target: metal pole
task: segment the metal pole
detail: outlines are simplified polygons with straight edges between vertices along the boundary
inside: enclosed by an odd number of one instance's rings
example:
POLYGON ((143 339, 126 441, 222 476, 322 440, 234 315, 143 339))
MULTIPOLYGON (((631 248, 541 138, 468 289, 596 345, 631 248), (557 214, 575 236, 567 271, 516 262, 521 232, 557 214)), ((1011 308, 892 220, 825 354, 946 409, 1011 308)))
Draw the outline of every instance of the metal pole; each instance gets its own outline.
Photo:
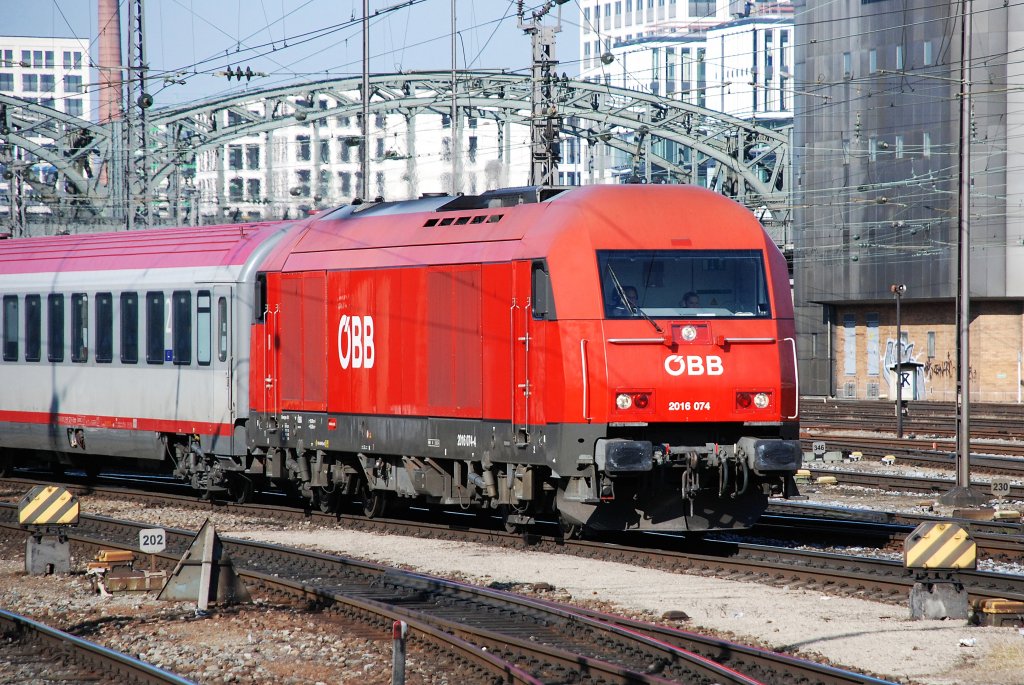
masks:
POLYGON ((408 627, 405 621, 394 621, 393 626, 393 652, 392 675, 392 685, 405 685, 406 640, 408 632, 408 627))
POLYGON ((452 184, 451 192, 453 196, 457 195, 460 188, 459 158, 461 141, 458 131, 457 122, 458 118, 457 103, 457 62, 456 39, 457 24, 456 11, 456 0, 451 0, 451 95, 450 118, 451 144, 451 162, 452 184))
POLYGON ((970 306, 970 184, 971 166, 970 162, 972 25, 972 0, 964 0, 962 5, 961 28, 961 82, 958 207, 958 260, 957 359, 958 368, 957 401, 958 412, 957 433, 957 469, 956 486, 938 499, 940 503, 958 506, 969 506, 983 503, 988 499, 970 489, 970 365, 969 342, 970 306))
POLYGON ((972 26, 970 10, 972 0, 964 0, 962 23, 962 89, 960 113, 960 145, 958 241, 959 275, 959 303, 957 323, 959 347, 958 360, 959 384, 957 400, 960 411, 958 424, 957 487, 969 487, 970 415, 970 358, 969 354, 970 270, 970 176, 971 172, 970 141, 972 26))
POLYGON ((362 99, 362 141, 360 166, 361 170, 360 196, 364 201, 369 199, 369 142, 368 138, 369 128, 369 26, 368 20, 369 0, 363 0, 363 19, 362 24, 363 46, 362 99))
POLYGON ((890 288, 895 297, 896 307, 896 420, 897 438, 903 439, 903 411, 902 396, 903 374, 903 355, 901 321, 901 298, 906 290, 905 284, 894 284, 890 288))

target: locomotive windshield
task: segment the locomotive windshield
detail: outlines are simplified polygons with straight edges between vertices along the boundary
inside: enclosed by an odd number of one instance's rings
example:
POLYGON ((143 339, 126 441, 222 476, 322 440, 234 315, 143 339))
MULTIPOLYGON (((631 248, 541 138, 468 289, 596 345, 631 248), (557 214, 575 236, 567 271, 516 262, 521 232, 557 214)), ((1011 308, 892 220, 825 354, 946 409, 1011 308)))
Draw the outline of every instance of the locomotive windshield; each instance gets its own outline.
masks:
POLYGON ((621 251, 597 251, 606 318, 629 318, 633 317, 668 318, 742 317, 768 318, 771 314, 762 252, 755 250, 623 250, 621 251))

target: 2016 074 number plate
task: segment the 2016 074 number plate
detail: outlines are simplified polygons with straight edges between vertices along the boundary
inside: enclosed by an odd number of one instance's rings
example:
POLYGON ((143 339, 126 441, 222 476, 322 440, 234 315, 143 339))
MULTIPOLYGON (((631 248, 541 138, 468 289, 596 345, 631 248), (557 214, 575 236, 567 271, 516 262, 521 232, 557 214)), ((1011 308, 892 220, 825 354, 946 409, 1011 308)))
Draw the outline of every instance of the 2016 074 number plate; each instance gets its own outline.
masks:
POLYGON ((711 411, 711 403, 707 401, 672 401, 668 403, 668 411, 711 411))

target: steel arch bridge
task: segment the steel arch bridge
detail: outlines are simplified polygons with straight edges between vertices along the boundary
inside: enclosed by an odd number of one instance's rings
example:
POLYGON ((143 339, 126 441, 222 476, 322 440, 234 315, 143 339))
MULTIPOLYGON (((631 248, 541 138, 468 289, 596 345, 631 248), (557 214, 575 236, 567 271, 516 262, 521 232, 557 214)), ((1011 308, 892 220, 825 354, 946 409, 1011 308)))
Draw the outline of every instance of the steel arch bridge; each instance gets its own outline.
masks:
MULTIPOLYGON (((549 118, 563 134, 610 146, 633 158, 635 168, 644 158, 661 171, 661 181, 704 184, 754 209, 769 209, 776 221, 787 215, 789 204, 789 143, 787 133, 763 127, 729 115, 647 93, 576 80, 554 78, 543 86, 555 109, 549 118), (665 149, 675 154, 657 154, 665 149)), ((179 173, 200 154, 239 138, 334 116, 355 116, 362 112, 361 78, 353 77, 253 90, 184 107, 150 110, 146 116, 150 134, 147 162, 149 188, 160 188, 171 204, 180 199, 179 173), (329 105, 321 110, 321 99, 329 105)), ((124 211, 124 190, 118 187, 125 158, 121 123, 101 126, 8 96, 0 96, 0 163, 17 164, 10 151, 18 147, 57 170, 45 179, 28 180, 41 199, 77 215, 114 216, 124 211)), ((527 126, 531 124, 531 77, 491 72, 459 72, 456 91, 457 108, 467 115, 527 126)), ((370 78, 369 113, 397 112, 410 116, 420 112, 449 113, 452 99, 450 71, 375 75, 370 78)))

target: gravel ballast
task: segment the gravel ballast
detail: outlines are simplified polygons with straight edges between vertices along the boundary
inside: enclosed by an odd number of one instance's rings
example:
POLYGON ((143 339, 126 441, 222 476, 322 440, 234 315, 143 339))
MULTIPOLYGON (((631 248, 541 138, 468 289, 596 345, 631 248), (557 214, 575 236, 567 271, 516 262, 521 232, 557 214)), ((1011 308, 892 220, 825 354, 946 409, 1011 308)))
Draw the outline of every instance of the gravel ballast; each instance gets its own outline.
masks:
MULTIPOLYGON (((1024 635, 1016 628, 970 627, 962 621, 912 621, 907 608, 864 600, 829 596, 815 591, 673 573, 571 556, 448 541, 431 540, 304 525, 287 527, 215 512, 210 516, 221 536, 245 538, 339 554, 482 584, 530 591, 538 583, 555 587, 546 597, 658 621, 666 611, 683 611, 690 619, 675 625, 810 658, 901 682, 940 685, 966 683, 1017 684, 1024 669, 1024 635)), ((188 605, 155 602, 152 595, 133 594, 102 598, 92 594, 83 577, 30 578, 23 574, 23 548, 8 545, 0 558, 0 606, 42 619, 86 637, 133 654, 202 683, 313 683, 318 682, 389 683, 391 641, 347 635, 324 614, 307 614, 288 607, 275 608, 263 603, 214 611, 210 618, 197 620, 188 605), (142 623, 131 623, 129 616, 140 616, 142 623)), ((198 529, 207 513, 166 508, 140 510, 138 505, 82 497, 83 512, 145 521, 150 525, 198 529)), ((417 660, 434 657, 412 653, 409 683, 447 683, 444 670, 417 660)))

